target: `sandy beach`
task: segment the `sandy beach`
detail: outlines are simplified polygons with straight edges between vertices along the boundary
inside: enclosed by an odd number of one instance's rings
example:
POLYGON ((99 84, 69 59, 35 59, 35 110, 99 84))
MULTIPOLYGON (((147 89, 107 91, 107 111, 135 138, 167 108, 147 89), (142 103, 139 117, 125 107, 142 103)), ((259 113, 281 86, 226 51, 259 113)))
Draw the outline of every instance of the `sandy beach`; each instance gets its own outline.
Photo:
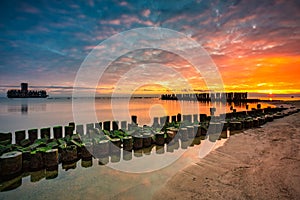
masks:
MULTIPOLYGON (((232 136, 228 139, 224 145, 212 152, 206 157, 176 173, 159 191, 155 193, 154 199, 300 199, 300 119, 300 112, 280 119, 277 119, 259 128, 247 130, 232 136)), ((300 102, 291 102, 298 108, 300 108, 300 102)))

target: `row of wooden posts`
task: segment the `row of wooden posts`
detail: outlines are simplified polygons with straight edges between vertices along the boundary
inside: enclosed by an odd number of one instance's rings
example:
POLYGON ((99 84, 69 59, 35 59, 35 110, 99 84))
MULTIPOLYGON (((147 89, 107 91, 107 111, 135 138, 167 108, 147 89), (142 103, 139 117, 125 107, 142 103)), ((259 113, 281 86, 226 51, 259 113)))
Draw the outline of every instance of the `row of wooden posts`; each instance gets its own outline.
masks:
MULTIPOLYGON (((113 138, 110 140, 102 140, 95 144, 92 142, 85 142, 84 146, 80 147, 73 145, 68 146, 64 149, 56 148, 43 152, 37 152, 33 154, 29 152, 9 152, 1 156, 0 174, 2 178, 10 177, 17 174, 27 168, 31 171, 36 171, 45 168, 49 170, 56 169, 60 162, 66 165, 80 159, 87 161, 91 160, 93 156, 99 159, 99 163, 106 164, 110 156, 112 162, 120 161, 121 149, 123 149, 123 160, 130 160, 132 156, 132 150, 138 156, 142 152, 149 155, 154 144, 156 147, 156 152, 160 153, 164 152, 164 147, 167 143, 167 151, 171 152, 179 148, 179 140, 182 148, 186 148, 190 145, 200 144, 200 140, 208 137, 211 142, 221 138, 226 138, 228 133, 228 127, 234 134, 234 130, 239 130, 257 127, 276 118, 283 117, 283 115, 269 115, 266 117, 253 118, 253 120, 236 120, 228 122, 224 121, 220 121, 220 119, 227 119, 240 118, 243 116, 251 116, 275 113, 283 110, 279 108, 267 108, 263 109, 259 108, 249 111, 237 112, 235 111, 218 116, 202 114, 188 115, 178 115, 154 118, 153 126, 162 126, 169 122, 182 122, 180 121, 194 122, 186 126, 179 129, 171 128, 164 132, 156 132, 154 138, 149 132, 145 132, 134 134, 125 137, 121 139, 117 138, 113 138), (205 128, 205 122, 209 129, 205 128)), ((56 126, 52 128, 53 132, 53 138, 58 139, 65 137, 69 137, 74 141, 80 142, 79 134, 84 137, 96 131, 102 130, 119 130, 119 123, 116 121, 107 121, 103 122, 91 123, 85 125, 85 132, 83 125, 75 125, 74 121, 65 126, 56 126)), ((129 125, 124 121, 121 122, 121 129, 130 131, 137 127, 137 116, 132 116, 132 121, 129 125)), ((26 130, 15 131, 15 143, 20 144, 26 137, 26 130)), ((28 139, 32 145, 38 137, 38 129, 30 129, 28 132, 28 139)), ((51 128, 41 128, 39 137, 51 139, 51 128)), ((0 141, 8 138, 12 140, 12 133, 5 135, 0 133, 0 141)), ((212 114, 216 109, 211 109, 212 114)))
MULTIPOLYGON (((121 129, 124 130, 132 130, 132 126, 133 127, 138 124, 137 121, 137 116, 131 116, 131 123, 127 123, 127 121, 106 121, 102 122, 90 123, 86 124, 84 132, 84 125, 77 125, 76 126, 74 122, 70 122, 67 126, 56 126, 52 128, 53 132, 53 137, 51 135, 51 127, 43 128, 40 129, 40 137, 37 136, 39 131, 37 128, 33 129, 30 129, 27 131, 28 137, 26 137, 26 130, 15 131, 15 144, 20 144, 21 141, 28 138, 32 144, 38 138, 56 138, 54 139, 62 138, 68 135, 71 136, 75 133, 80 135, 84 135, 88 133, 91 129, 96 128, 100 130, 106 130, 108 131, 121 129)), ((177 122, 186 121, 196 123, 200 122, 204 122, 211 119, 211 116, 219 118, 215 116, 216 108, 212 107, 210 110, 210 116, 203 114, 183 115, 179 114, 171 116, 154 117, 153 122, 153 128, 160 125, 162 126, 170 122, 177 122)), ((272 108, 270 107, 261 110, 261 105, 257 103, 257 109, 253 109, 250 111, 246 111, 236 112, 236 109, 233 109, 231 113, 222 114, 218 117, 224 119, 226 118, 229 119, 234 117, 245 116, 246 114, 251 115, 258 113, 268 112, 272 108)), ((10 140, 12 143, 12 133, 5 133, 6 135, 0 134, 0 141, 6 139, 10 140)))
POLYGON ((248 99, 248 94, 247 92, 241 93, 242 92, 238 92, 232 93, 234 92, 226 93, 217 93, 212 92, 210 93, 205 93, 177 94, 162 94, 161 97, 162 100, 186 100, 195 101, 195 100, 203 102, 213 101, 217 101, 236 102, 257 102, 260 100, 256 99, 248 99))

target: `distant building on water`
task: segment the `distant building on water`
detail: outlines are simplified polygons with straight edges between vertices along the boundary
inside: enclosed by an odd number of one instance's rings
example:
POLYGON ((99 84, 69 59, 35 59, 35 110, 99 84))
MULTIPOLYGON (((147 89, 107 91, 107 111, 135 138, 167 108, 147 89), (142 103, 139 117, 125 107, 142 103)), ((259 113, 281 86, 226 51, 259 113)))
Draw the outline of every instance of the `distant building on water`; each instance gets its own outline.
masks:
POLYGON ((28 83, 21 83, 21 90, 8 90, 7 93, 7 97, 10 98, 44 98, 48 97, 47 92, 44 90, 28 90, 28 83))

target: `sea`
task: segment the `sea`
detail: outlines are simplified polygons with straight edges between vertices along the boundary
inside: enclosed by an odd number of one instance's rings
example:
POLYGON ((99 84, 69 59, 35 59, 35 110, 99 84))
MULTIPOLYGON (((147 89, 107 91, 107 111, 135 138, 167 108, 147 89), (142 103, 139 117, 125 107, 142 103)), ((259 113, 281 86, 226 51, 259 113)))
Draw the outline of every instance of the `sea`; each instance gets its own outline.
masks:
MULTIPOLYGON (((192 141, 188 143, 181 141, 159 147, 155 145, 145 149, 128 152, 121 150, 118 155, 110 156, 105 164, 96 158, 88 161, 80 160, 70 163, 60 163, 57 169, 53 170, 44 169, 37 171, 25 172, 10 180, 0 182, 0 199, 151 199, 154 193, 158 190, 173 176, 179 171, 192 164, 199 162, 199 151, 212 151, 225 143, 226 139, 221 139, 212 144, 207 140, 192 141)), ((246 104, 237 104, 207 103, 192 101, 179 101, 161 100, 157 98, 146 98, 114 99, 107 98, 85 99, 87 98, 77 99, 58 97, 42 99, 16 99, 0 98, 0 132, 14 132, 18 130, 27 130, 33 128, 39 128, 51 127, 59 125, 63 126, 75 121, 83 124, 88 123, 108 121, 126 121, 130 124, 132 115, 137 116, 138 125, 152 125, 154 117, 171 116, 181 113, 182 115, 209 114, 212 107, 216 108, 216 115, 225 112, 232 112, 230 108, 240 111, 246 110, 246 104)), ((250 103, 248 109, 257 107, 257 103, 250 103)), ((263 107, 273 106, 266 102, 260 102, 263 107)))
MULTIPOLYGON (((186 101, 162 100, 158 98, 135 98, 125 99, 121 98, 117 99, 106 98, 86 99, 88 98, 76 99, 76 103, 69 97, 59 97, 55 98, 35 99, 16 99, 0 98, 0 132, 13 132, 19 130, 24 130, 36 128, 44 128, 56 126, 63 126, 68 125, 69 122, 75 122, 82 124, 109 121, 124 121, 131 122, 131 116, 137 116, 137 121, 139 125, 152 125, 154 117, 171 116, 176 115, 179 113, 183 115, 204 114, 210 114, 210 108, 215 107, 216 109, 216 115, 226 112, 232 112, 230 108, 236 109, 238 111, 242 111, 246 110, 246 104, 229 104, 215 103, 213 104, 208 102, 186 101)), ((256 103, 248 103, 249 109, 258 107, 256 103)), ((262 102, 260 103, 262 107, 267 107, 272 105, 262 102)))

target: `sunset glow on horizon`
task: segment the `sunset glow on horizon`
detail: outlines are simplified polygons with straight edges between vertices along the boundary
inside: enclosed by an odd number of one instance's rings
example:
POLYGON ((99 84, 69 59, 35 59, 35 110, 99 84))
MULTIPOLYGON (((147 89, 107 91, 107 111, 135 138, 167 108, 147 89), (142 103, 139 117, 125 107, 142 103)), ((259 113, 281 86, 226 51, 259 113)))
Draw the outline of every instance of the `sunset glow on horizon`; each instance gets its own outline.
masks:
MULTIPOLYGON (((67 3, 60 1, 9 1, 3 0, 1 6, 0 35, 1 39, 0 88, 0 96, 5 96, 8 89, 12 88, 18 88, 21 82, 29 82, 29 87, 46 89, 50 96, 71 96, 76 75, 80 67, 91 51, 104 41, 115 35, 132 29, 146 27, 161 27, 179 32, 194 40, 203 47, 216 65, 223 81, 223 85, 226 92, 241 92, 275 94, 300 94, 300 2, 295 0, 288 1, 274 0, 261 1, 233 0, 228 1, 214 0, 210 1, 198 0, 162 1, 97 1, 91 0, 84 2, 71 1, 67 3)), ((198 71, 186 60, 178 55, 158 49, 142 49, 124 55, 112 62, 99 82, 97 88, 87 85, 80 89, 88 91, 96 91, 96 95, 108 95, 112 93, 129 93, 146 95, 168 93, 184 93, 208 91, 206 81, 198 71), (128 73, 136 67, 137 76, 133 80, 128 73), (136 82, 146 84, 131 91, 136 82), (120 80, 125 81, 124 87, 117 85, 120 80), (156 77, 151 77, 149 73, 154 73, 157 69, 156 77)), ((121 41, 130 45, 133 41, 121 41)))

